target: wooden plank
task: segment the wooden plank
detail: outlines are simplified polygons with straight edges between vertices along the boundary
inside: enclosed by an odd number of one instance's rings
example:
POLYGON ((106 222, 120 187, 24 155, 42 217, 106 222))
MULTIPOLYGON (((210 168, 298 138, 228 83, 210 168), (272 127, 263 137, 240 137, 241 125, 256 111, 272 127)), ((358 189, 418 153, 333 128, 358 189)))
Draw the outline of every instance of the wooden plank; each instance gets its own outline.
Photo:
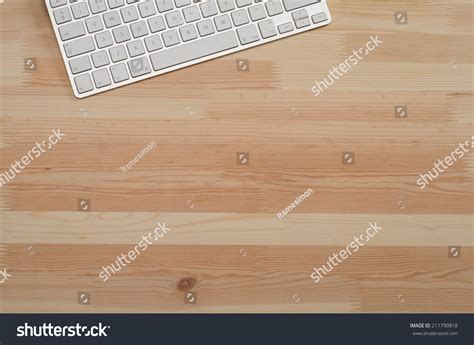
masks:
POLYGON ((341 247, 327 246, 246 246, 243 253, 240 246, 197 246, 153 245, 104 283, 98 276, 102 266, 111 264, 117 256, 130 250, 130 246, 118 245, 57 245, 35 245, 35 254, 30 254, 20 245, 6 245, 11 279, 1 286, 3 311, 72 311, 76 312, 105 311, 134 312, 138 311, 171 312, 218 310, 224 312, 234 312, 234 305, 239 311, 264 312, 269 305, 272 311, 289 312, 305 311, 310 312, 335 311, 367 312, 382 311, 416 312, 422 310, 426 312, 470 312, 473 306, 471 297, 473 285, 472 247, 464 247, 459 258, 447 258, 447 247, 365 247, 336 267, 316 285, 310 277, 313 267, 324 265, 332 253, 339 251, 341 247), (79 305, 77 299, 78 291, 91 292, 91 305, 79 305), (197 292, 198 304, 184 304, 184 294, 189 291, 197 292), (190 289, 178 289, 180 280, 194 278, 195 282, 190 289))
POLYGON ((139 242, 141 238, 154 230, 160 221, 172 230, 159 241, 164 244, 190 245, 317 245, 346 246, 354 237, 365 233, 371 222, 382 228, 368 245, 373 246, 440 246, 457 245, 468 246, 472 245, 472 217, 459 215, 411 215, 369 214, 345 215, 292 213, 280 220, 275 214, 213 213, 183 213, 109 212, 105 213, 91 212, 3 212, 3 243, 29 245, 42 244, 70 244, 93 245, 126 244, 133 245, 139 242))

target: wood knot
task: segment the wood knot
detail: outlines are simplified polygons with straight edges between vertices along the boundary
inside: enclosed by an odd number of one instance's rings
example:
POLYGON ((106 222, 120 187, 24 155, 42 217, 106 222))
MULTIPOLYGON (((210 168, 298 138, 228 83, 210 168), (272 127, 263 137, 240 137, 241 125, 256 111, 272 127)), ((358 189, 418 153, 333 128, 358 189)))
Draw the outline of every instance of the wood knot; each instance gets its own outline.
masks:
POLYGON ((192 277, 185 277, 180 280, 177 286, 177 289, 180 291, 188 291, 192 289, 196 283, 196 278, 192 277))

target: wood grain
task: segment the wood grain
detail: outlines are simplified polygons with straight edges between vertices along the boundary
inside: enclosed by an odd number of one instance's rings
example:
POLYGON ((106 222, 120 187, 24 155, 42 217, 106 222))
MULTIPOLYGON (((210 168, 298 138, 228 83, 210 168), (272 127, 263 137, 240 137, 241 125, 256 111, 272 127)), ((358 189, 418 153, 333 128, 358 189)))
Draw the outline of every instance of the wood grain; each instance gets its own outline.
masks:
POLYGON ((6 267, 13 277, 0 285, 0 312, 473 312, 473 157, 471 151, 422 191, 416 184, 417 178, 456 148, 459 143, 472 139, 473 97, 473 54, 472 1, 328 1, 334 21, 327 27, 225 57, 82 100, 74 99, 42 0, 6 0, 0 6, 0 173, 29 151, 36 141, 45 140, 54 128, 67 134, 54 148, 43 154, 0 190, 0 270, 6 267), (138 243, 160 220, 173 230, 104 284, 98 276, 100 270, 138 243), (376 34, 384 43, 317 98, 312 95, 311 86, 376 34), (310 277, 313 267, 319 267, 375 221, 383 228, 371 242, 315 284, 310 277), (310 187, 316 192, 282 220, 275 215, 310 187), (153 140, 159 145, 124 174, 120 169, 153 140), (408 12, 408 25, 394 24, 394 11, 408 12), (402 120, 394 116, 395 105, 408 105, 408 117, 402 120), (36 58, 38 71, 24 71, 24 58, 36 58), (355 165, 342 165, 342 152, 355 152, 355 165), (237 165, 237 152, 249 152, 250 165, 237 165), (250 72, 236 70, 236 58, 249 60, 250 72), (90 292, 91 305, 78 304, 78 292, 90 292), (90 213, 77 209, 80 198, 90 200, 90 213), (184 303, 186 292, 197 293, 197 304, 184 303), (459 257, 448 256, 448 246, 462 246, 459 257), (183 278, 196 280, 190 288, 179 288, 183 278))

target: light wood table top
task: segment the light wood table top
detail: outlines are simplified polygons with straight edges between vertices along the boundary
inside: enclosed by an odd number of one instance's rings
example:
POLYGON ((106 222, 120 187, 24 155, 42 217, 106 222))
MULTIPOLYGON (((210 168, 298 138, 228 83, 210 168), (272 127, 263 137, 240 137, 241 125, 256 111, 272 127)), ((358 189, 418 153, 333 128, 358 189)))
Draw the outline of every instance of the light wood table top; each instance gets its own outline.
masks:
POLYGON ((43 1, 5 0, 0 4, 1 72, 0 173, 4 171, 57 128, 67 135, 52 149, 42 154, 5 186, 0 187, 0 270, 6 268, 11 277, 0 285, 0 312, 473 312, 473 157, 470 151, 422 191, 416 183, 420 173, 428 171, 462 142, 472 139, 473 89, 472 1, 328 1, 334 22, 326 27, 81 100, 74 99, 43 1), (373 36, 377 35, 384 42, 319 97, 312 96, 311 87, 373 36), (371 223, 376 222, 382 229, 371 242, 332 270, 316 285, 310 277, 313 268, 323 265, 332 254, 344 248, 371 223), (172 230, 105 283, 98 276, 100 269, 131 249, 161 221, 172 230), (310 187, 314 193, 282 220, 275 215, 310 187), (126 173, 119 169, 153 141, 158 145, 126 173), (408 25, 395 25, 395 11, 407 11, 408 25), (408 117, 396 118, 393 107, 407 105, 408 117), (342 152, 354 152, 355 164, 343 164, 342 152), (25 59, 36 58, 36 71, 24 70, 25 59), (237 59, 248 59, 247 73, 237 70, 237 59), (249 154, 249 164, 238 164, 237 155, 242 152, 249 154), (448 246, 461 246, 459 255, 450 258, 448 246), (188 291, 196 295, 196 303, 184 303, 188 291), (80 209, 80 199, 89 200, 88 212, 80 209), (82 292, 88 299, 84 304, 78 297, 82 292))

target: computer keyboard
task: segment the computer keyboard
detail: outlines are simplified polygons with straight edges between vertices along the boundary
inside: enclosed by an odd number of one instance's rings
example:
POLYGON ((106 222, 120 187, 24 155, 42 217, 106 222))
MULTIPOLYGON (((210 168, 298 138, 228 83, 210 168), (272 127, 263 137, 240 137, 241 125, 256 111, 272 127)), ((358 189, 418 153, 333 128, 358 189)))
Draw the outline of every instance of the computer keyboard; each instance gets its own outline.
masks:
POLYGON ((75 97, 82 98, 198 63, 259 45, 329 24, 332 20, 325 0, 45 0, 75 97))

